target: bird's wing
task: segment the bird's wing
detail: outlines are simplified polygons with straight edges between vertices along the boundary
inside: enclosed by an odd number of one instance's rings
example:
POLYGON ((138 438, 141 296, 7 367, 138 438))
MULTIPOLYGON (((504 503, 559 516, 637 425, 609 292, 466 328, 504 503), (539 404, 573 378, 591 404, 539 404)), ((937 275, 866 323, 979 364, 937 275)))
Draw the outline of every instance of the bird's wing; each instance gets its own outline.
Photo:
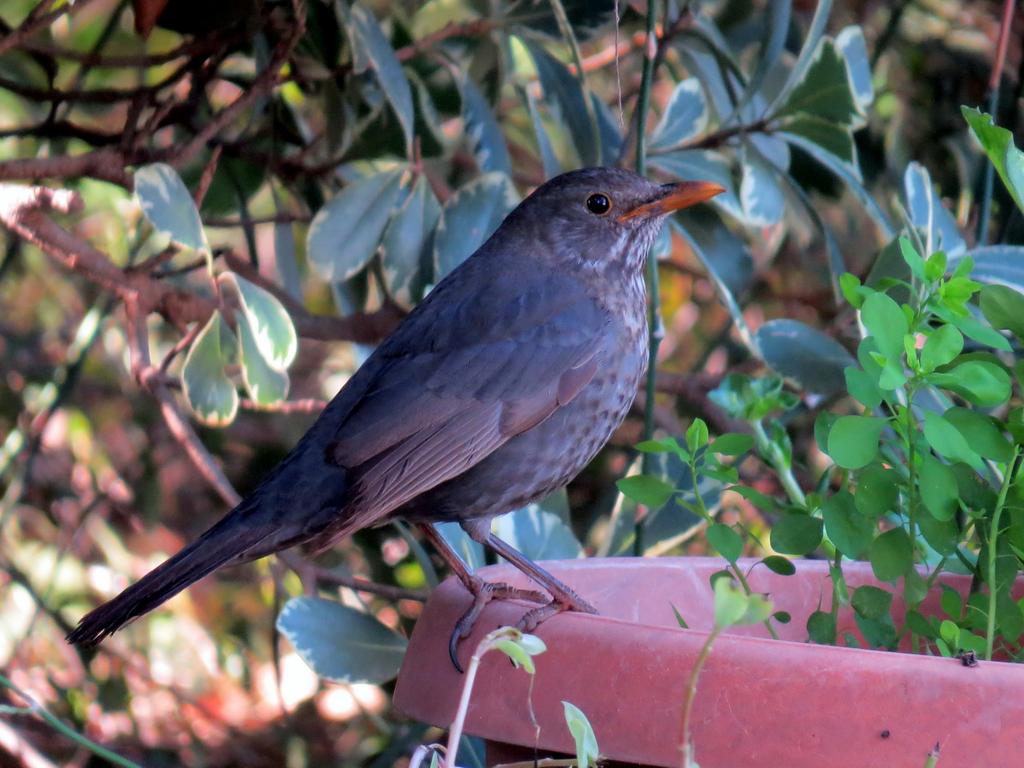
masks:
POLYGON ((574 398, 593 376, 608 332, 606 312, 571 279, 531 279, 512 294, 498 288, 460 297, 439 295, 408 318, 397 333, 378 350, 375 378, 341 424, 328 456, 347 471, 354 482, 344 518, 345 530, 373 523, 416 496, 472 467, 514 436, 531 429, 574 398))

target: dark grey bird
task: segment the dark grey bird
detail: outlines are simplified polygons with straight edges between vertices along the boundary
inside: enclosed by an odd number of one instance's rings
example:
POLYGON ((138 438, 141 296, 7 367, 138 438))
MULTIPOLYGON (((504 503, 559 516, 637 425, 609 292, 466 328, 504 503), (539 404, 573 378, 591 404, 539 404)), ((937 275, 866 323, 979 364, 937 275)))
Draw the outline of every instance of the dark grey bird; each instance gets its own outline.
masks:
POLYGON ((86 615, 67 640, 90 646, 221 566, 247 562, 302 543, 317 552, 359 529, 401 518, 419 525, 476 599, 453 633, 451 651, 457 667, 456 644, 469 630, 485 604, 494 597, 518 597, 542 603, 523 618, 527 628, 560 610, 594 611, 583 598, 490 532, 490 519, 543 497, 567 483, 593 458, 628 412, 646 368, 648 339, 644 271, 645 258, 667 214, 723 192, 719 185, 694 180, 660 186, 623 169, 599 168, 570 172, 546 182, 521 203, 474 254, 442 280, 354 374, 287 457, 243 501, 195 541, 108 602, 86 615), (551 595, 486 583, 469 573, 432 524, 457 520, 471 537, 513 563, 551 595))

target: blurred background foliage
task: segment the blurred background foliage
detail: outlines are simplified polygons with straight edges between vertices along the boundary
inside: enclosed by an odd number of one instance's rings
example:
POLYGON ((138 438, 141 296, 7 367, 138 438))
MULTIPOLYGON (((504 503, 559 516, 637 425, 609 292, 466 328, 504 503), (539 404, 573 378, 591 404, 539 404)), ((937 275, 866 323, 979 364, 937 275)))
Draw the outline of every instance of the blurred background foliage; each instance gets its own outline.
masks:
MULTIPOLYGON (((468 256, 524 194, 556 173, 583 165, 635 165, 646 4, 638 1, 456 0, 401 2, 79 0, 75 3, 10 1, 0 13, 0 181, 42 181, 80 193, 84 208, 61 222, 120 269, 159 288, 138 358, 123 305, 88 273, 69 271, 8 232, 0 256, 0 473, 0 663, 7 678, 78 730, 146 765, 393 765, 433 735, 390 711, 388 681, 427 590, 440 576, 418 543, 401 526, 361 532, 314 565, 297 556, 233 569, 206 580, 84 657, 61 638, 79 616, 199 534, 285 454, 368 352, 436 280, 468 256), (357 633, 367 610, 377 618, 364 631, 389 637, 394 662, 370 674, 365 658, 329 658, 341 683, 322 683, 274 627, 285 601, 306 592, 279 620, 286 637, 331 626, 334 636, 357 633), (352 591, 354 573, 383 587, 352 591), (334 599, 312 603, 317 588, 334 599)), ((996 122, 1017 134, 1022 125, 1022 18, 1013 15, 1004 62, 996 62, 1004 3, 931 0, 819 2, 669 0, 656 8, 656 62, 644 145, 648 175, 655 179, 706 178, 728 187, 712 206, 675 217, 657 245, 663 337, 652 413, 658 434, 680 435, 698 415, 718 434, 737 425, 709 395, 727 374, 772 368, 785 375, 800 406, 786 413, 796 481, 809 488, 823 461, 812 434, 815 414, 835 402, 859 335, 855 313, 838 295, 838 276, 846 270, 867 279, 902 223, 925 209, 947 252, 1024 243, 1024 221, 1000 183, 985 196, 984 163, 961 118, 960 105, 997 106, 996 122)), ((647 399, 641 392, 635 411, 596 460, 564 493, 496 522, 502 535, 533 557, 707 553, 699 519, 669 503, 642 520, 615 485, 636 464, 647 399)), ((0 718, 0 764, 102 764, 40 720, 0 718)), ((702 478, 723 522, 740 522, 764 542, 774 519, 738 495, 719 500, 712 478, 702 478)), ((780 496, 777 476, 753 460, 740 467, 746 485, 780 496)), ((689 468, 666 453, 655 467, 675 487, 687 487, 689 468)), ((449 531, 474 565, 483 554, 449 531)))

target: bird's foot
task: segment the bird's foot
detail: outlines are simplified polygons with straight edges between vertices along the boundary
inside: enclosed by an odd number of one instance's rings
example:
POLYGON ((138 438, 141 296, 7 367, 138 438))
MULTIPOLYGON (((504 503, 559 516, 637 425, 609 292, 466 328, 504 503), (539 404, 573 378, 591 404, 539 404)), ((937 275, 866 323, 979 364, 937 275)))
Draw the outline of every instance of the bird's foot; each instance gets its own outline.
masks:
POLYGON ((531 609, 524 614, 516 624, 516 628, 525 633, 533 632, 539 625, 553 616, 561 612, 570 611, 593 614, 597 613, 596 608, 569 589, 566 595, 557 596, 545 605, 531 609))
POLYGON ((457 657, 458 643, 470 635, 481 613, 488 603, 495 599, 518 599, 530 602, 547 603, 550 598, 542 592, 514 587, 505 583, 492 583, 471 575, 471 582, 464 584, 474 597, 473 603, 455 625, 449 643, 449 653, 452 663, 460 673, 464 671, 457 657))

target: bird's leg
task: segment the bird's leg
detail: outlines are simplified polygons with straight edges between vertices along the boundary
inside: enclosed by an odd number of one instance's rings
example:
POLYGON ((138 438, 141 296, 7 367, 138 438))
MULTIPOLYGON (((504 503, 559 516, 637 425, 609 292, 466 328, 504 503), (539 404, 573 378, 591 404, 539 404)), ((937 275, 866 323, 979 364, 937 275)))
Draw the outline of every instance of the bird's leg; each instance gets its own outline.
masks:
POLYGON ((537 591, 514 587, 508 584, 489 582, 473 574, 432 523, 421 523, 419 527, 441 557, 473 597, 473 603, 456 624, 449 642, 449 653, 453 664, 459 672, 463 671, 457 657, 457 648, 459 641, 469 635, 485 606, 493 599, 520 599, 531 602, 548 603, 548 597, 537 591))
POLYGON ((586 613, 597 613, 596 609, 568 586, 491 532, 489 526, 489 521, 465 521, 462 525, 472 539, 490 548, 547 590, 553 598, 548 604, 530 610, 520 620, 516 626, 523 631, 532 631, 541 623, 559 612, 570 610, 586 613))

